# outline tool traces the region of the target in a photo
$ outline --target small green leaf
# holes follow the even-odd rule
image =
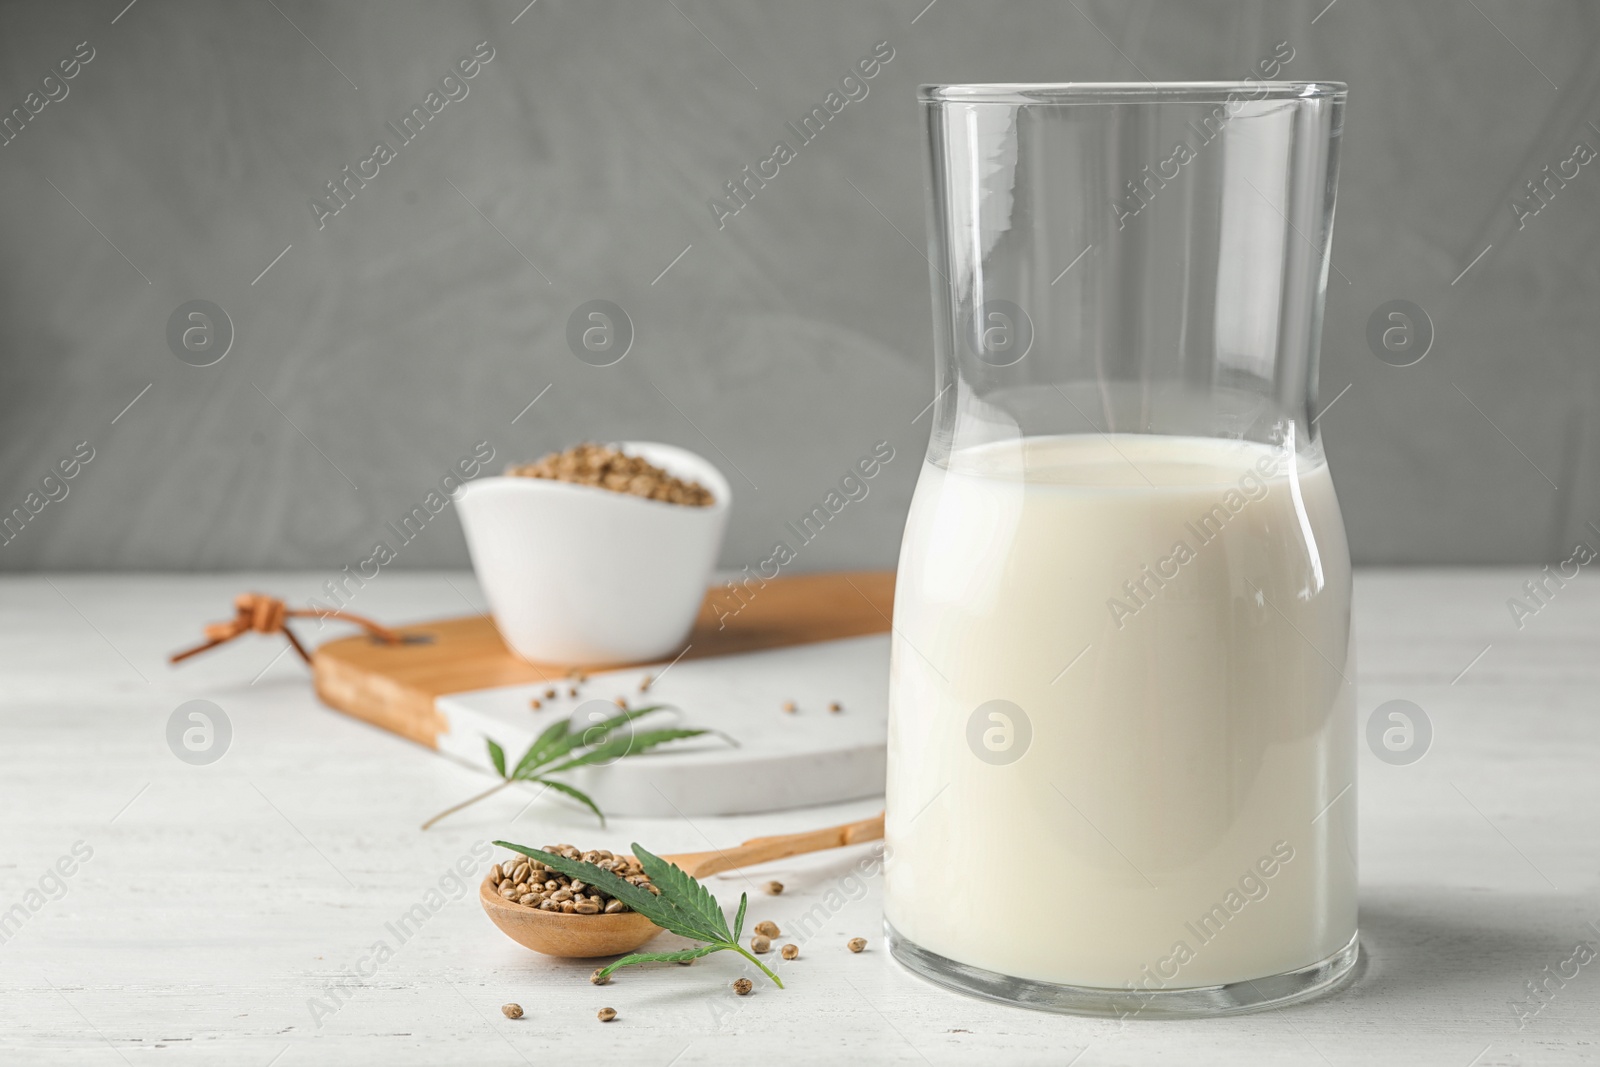
[[[594,812],[599,819],[601,826],[605,826],[606,822],[604,814],[587,794],[568,784],[548,778],[541,777],[532,780],[574,798]]]
[[[553,781],[548,775],[575,768],[611,762],[646,751],[666,742],[714,731],[696,730],[651,730],[629,737],[612,736],[618,727],[656,711],[667,709],[670,705],[652,705],[620,712],[601,720],[580,733],[573,733],[570,717],[556,719],[534,739],[512,770],[507,775],[504,749],[487,737],[490,761],[503,780],[501,785],[446,810],[424,824],[424,830],[441,819],[490,795],[514,781],[539,781],[569,795],[594,811],[604,825],[604,815],[592,799],[574,787]],[[575,751],[577,756],[551,767]]]
[[[598,728],[605,731],[609,731],[652,712],[671,709],[677,710],[670,705],[658,704],[622,710],[617,714],[592,725],[589,730]]]
[[[690,949],[665,953],[646,953],[630,954],[608,965],[599,972],[601,977],[607,977],[619,968],[649,962],[683,962],[703,957],[717,951],[722,951],[725,947],[718,945],[708,945]]]
[[[636,843],[631,846],[645,873],[666,899],[717,936],[708,940],[734,941],[721,907],[706,887],[675,865],[649,852]]]
[[[533,778],[548,765],[580,747],[602,744],[608,739],[610,732],[619,726],[667,706],[662,704],[625,711],[585,727],[580,732],[572,732],[571,718],[564,718],[551,725],[531,746],[518,765],[515,777]]]
[[[615,715],[587,725],[576,736],[581,744],[592,746],[601,744],[608,740],[611,731],[653,712],[669,708],[669,705],[651,705],[645,707],[623,710]]]
[[[639,754],[669,741],[702,735],[709,732],[702,729],[661,729],[623,736],[613,737],[577,756],[548,769],[544,773],[555,773],[582,766],[610,763],[625,757]]]
[[[748,898],[748,893],[742,893],[733,928],[733,936],[732,940],[737,941],[742,937],[742,928],[746,913]]]
[[[525,778],[528,772],[539,765],[546,748],[556,745],[566,736],[570,726],[569,720],[562,718],[554,722],[542,732],[531,744],[519,761],[513,772],[513,777]]]

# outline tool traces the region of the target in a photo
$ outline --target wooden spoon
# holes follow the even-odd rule
[[[628,911],[611,914],[581,915],[547,911],[514,903],[500,896],[491,874],[480,884],[480,902],[491,920],[506,934],[524,947],[552,956],[580,958],[620,955],[635,950],[662,930],[638,912]],[[663,856],[696,878],[795,855],[880,839],[884,831],[882,813],[866,820],[808,832],[756,838],[731,849]]]

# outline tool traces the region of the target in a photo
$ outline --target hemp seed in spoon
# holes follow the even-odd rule
[[[510,902],[541,910],[581,915],[614,914],[632,910],[622,901],[611,897],[598,888],[549,868],[541,861],[517,855],[496,865],[491,871],[500,896]],[[607,850],[581,851],[571,844],[546,845],[543,851],[574,860],[590,863],[656,895],[660,893],[644,873],[640,864],[633,856],[618,856]]]

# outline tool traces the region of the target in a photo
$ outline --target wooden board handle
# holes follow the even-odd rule
[[[884,815],[880,813],[868,819],[813,831],[756,838],[730,849],[669,857],[688,873],[697,878],[786,857],[879,839],[884,836]]]

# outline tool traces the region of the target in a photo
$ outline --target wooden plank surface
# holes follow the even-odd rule
[[[1558,988],[1551,979],[1600,919],[1594,888],[1600,857],[1599,579],[1580,575],[1518,630],[1504,605],[1537,570],[1376,570],[1357,573],[1355,604],[1360,724],[1388,699],[1414,700],[1434,721],[1432,749],[1415,765],[1389,766],[1361,744],[1361,935],[1369,963],[1352,989],[1288,1010],[1200,1022],[1102,1021],[1056,1017],[951,994],[904,972],[881,950],[881,876],[856,868],[869,845],[803,857],[709,880],[724,902],[751,891],[749,921],[775,920],[802,953],[781,971],[788,989],[733,995],[741,960],[722,952],[688,966],[641,966],[604,988],[588,984],[592,964],[539,957],[502,936],[475,899],[476,843],[494,839],[687,853],[876,815],[882,798],[757,816],[614,818],[608,824],[533,789],[511,788],[423,833],[420,821],[485,787],[481,774],[328,711],[314,699],[304,666],[275,638],[247,637],[174,669],[164,663],[244,588],[300,599],[318,595],[326,573],[0,577],[1,808],[8,812],[0,905],[36,904],[0,948],[0,1062],[33,1065],[157,1064],[252,1067],[368,1062],[455,1067],[552,1062],[575,1056],[654,1067],[805,1063],[996,1064],[1339,1067],[1372,1064],[1566,1067],[1595,1062],[1600,976],[1592,962]],[[481,605],[470,573],[393,573],[367,586],[357,609],[383,620],[443,618]],[[193,699],[211,700],[232,721],[231,744],[218,762],[196,767],[171,751],[163,733],[174,710]],[[462,856],[473,877],[401,943],[390,929],[436,892]],[[79,840],[94,851],[57,892],[27,897]],[[1512,1012],[1546,979],[1553,993],[1526,1026]],[[529,1013],[514,1023],[498,1013],[511,1000]],[[615,1024],[595,1022],[602,1004],[621,1012]],[[774,877],[787,886],[778,898],[758,891]],[[860,956],[843,948],[856,935],[871,942]],[[312,1016],[311,998],[333,1005],[336,1014]],[[374,962],[373,944],[392,945],[394,957]]]
[[[330,641],[313,652],[313,676],[317,693],[327,705],[433,748],[446,725],[436,709],[437,696],[492,687],[538,683],[567,676],[571,665],[527,662],[509,651],[488,616],[474,616],[400,627],[408,643],[392,647],[362,635]],[[856,572],[781,577],[732,591],[725,586],[711,588],[682,654],[684,658],[704,658],[886,632],[891,624],[894,572]]]

